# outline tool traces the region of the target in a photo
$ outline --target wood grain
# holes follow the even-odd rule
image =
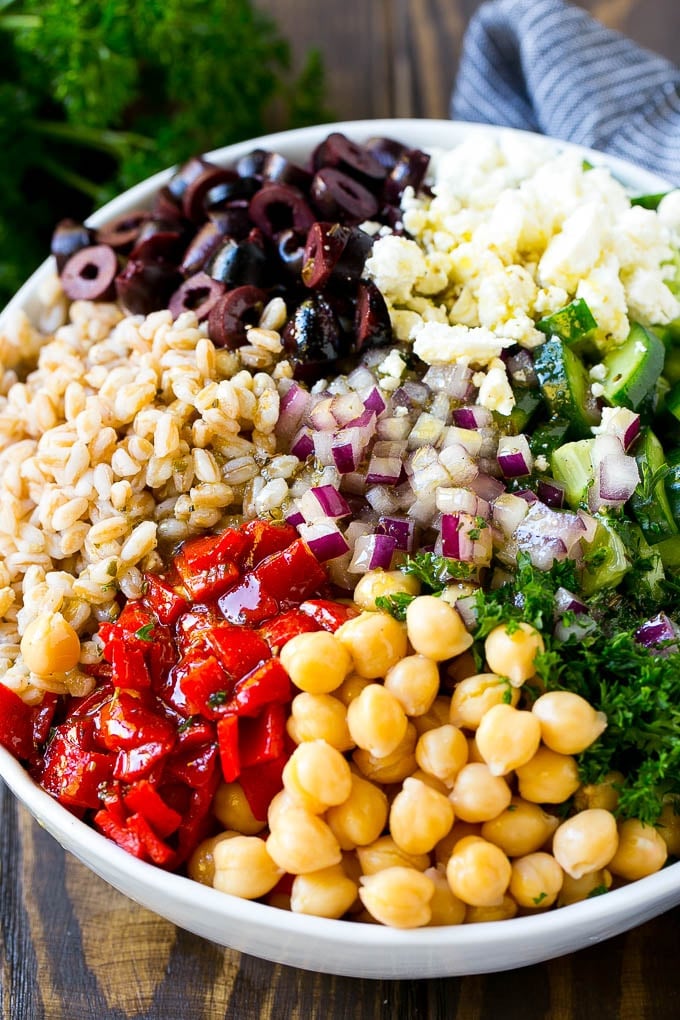
[[[182,931],[119,895],[69,855],[23,811],[0,783],[0,1005],[3,1020],[262,1020],[509,1020],[673,1020],[677,1015],[680,910],[675,910],[628,933],[568,957],[506,973],[427,981],[370,981],[311,974],[245,957]],[[466,23],[478,4],[472,0],[341,0],[335,4],[311,0],[259,0],[258,6],[273,15],[292,44],[298,66],[311,46],[320,49],[327,71],[329,105],[338,119],[402,116],[446,117]],[[603,22],[677,62],[680,33],[680,4],[675,0],[586,0],[581,4]]]

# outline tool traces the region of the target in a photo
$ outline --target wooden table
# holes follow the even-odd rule
[[[513,972],[438,980],[401,982],[356,980],[315,975],[259,961],[215,946],[174,927],[116,893],[57,846],[0,785],[0,999],[3,1020],[251,1020],[308,1020],[321,1015],[328,1020],[456,1020],[670,1020],[680,1015],[680,910],[675,910],[631,932],[565,958]],[[464,26],[476,3],[468,0],[262,0],[259,6],[273,14],[298,55],[314,44],[322,51],[328,75],[329,103],[338,119],[395,116],[445,117]],[[680,27],[680,6],[676,0],[602,0],[583,4],[603,20],[676,61]]]

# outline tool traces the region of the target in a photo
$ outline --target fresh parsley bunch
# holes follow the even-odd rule
[[[273,21],[244,0],[49,0],[0,0],[0,306],[42,258],[55,220],[66,214],[83,218],[96,205],[157,170],[203,151],[262,133],[269,128],[292,127],[331,119],[323,104],[323,74],[318,54],[311,53],[299,75],[291,73],[290,49]]]

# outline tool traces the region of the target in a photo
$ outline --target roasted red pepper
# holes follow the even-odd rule
[[[227,706],[227,710],[243,716],[256,716],[270,703],[288,703],[292,697],[292,685],[289,677],[278,658],[272,658],[242,679],[234,688],[233,695]]]
[[[244,565],[245,569],[251,569],[267,557],[288,547],[298,536],[295,528],[284,522],[271,522],[256,519],[243,524],[241,531],[248,539],[250,550]]]
[[[65,806],[97,809],[100,805],[100,786],[112,779],[115,759],[113,755],[89,749],[91,735],[87,719],[75,719],[56,728],[46,747],[40,774],[40,784]]]
[[[297,539],[286,548],[262,561],[253,572],[260,582],[263,591],[275,599],[281,608],[287,608],[297,605],[317,590],[327,579],[324,569],[315,557],[306,543],[301,539]]]
[[[264,588],[260,580],[255,574],[251,573],[245,576],[242,581],[219,598],[218,605],[225,619],[234,624],[246,626],[255,626],[272,617],[277,613],[279,608],[277,602]]]
[[[24,703],[22,699],[12,690],[0,683],[0,743],[20,760],[29,761],[34,759],[36,750],[34,739],[34,721],[36,713],[34,708]]]
[[[292,638],[302,633],[315,631],[321,628],[311,616],[297,609],[291,609],[269,620],[259,628],[259,634],[267,642],[272,654],[278,654],[283,646]]]
[[[212,648],[220,664],[232,681],[237,681],[270,657],[271,653],[268,645],[264,639],[252,630],[224,623],[214,627],[205,634],[206,643]]]
[[[96,828],[104,835],[130,854],[142,860],[149,859],[146,850],[138,833],[129,829],[126,824],[117,819],[107,809],[100,809],[94,816],[93,822]]]
[[[359,612],[352,606],[343,604],[335,601],[324,599],[305,600],[300,606],[300,612],[306,615],[317,623],[319,627],[329,631],[334,632],[347,621],[357,616]]]
[[[241,770],[239,781],[255,819],[266,821],[268,808],[273,798],[282,788],[282,773],[289,756],[285,753],[278,758]]]
[[[254,718],[241,718],[239,725],[239,756],[242,769],[272,761],[283,755],[286,734],[285,725],[286,714],[283,704],[275,702],[266,706],[260,715]]]
[[[239,753],[239,721],[237,715],[226,715],[217,722],[217,735],[221,768],[225,782],[230,783],[237,779],[241,768]]]
[[[223,669],[215,656],[207,653],[200,648],[190,649],[179,664],[176,674],[185,697],[187,714],[199,714],[209,718],[215,718],[220,714],[219,710],[231,697],[233,682]]]
[[[175,623],[179,616],[187,609],[189,604],[185,598],[165,579],[153,574],[144,574],[145,593],[143,599],[144,603],[155,615],[160,623],[169,625]]]

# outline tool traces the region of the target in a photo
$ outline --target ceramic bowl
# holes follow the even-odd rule
[[[680,903],[680,863],[605,895],[543,914],[483,924],[403,930],[295,914],[218,892],[178,875],[170,874],[132,857],[72,815],[35,784],[15,759],[0,747],[0,776],[33,816],[66,849],[109,884],[143,906],[183,928],[216,943],[266,960],[319,972],[377,979],[427,978],[503,971],[532,964],[584,948],[634,927]],[[227,166],[256,146],[277,151],[293,160],[300,160],[332,130],[338,130],[359,141],[375,136],[391,136],[413,147],[451,147],[468,138],[498,132],[495,128],[444,121],[411,120],[376,120],[323,125],[262,137],[217,150],[208,158]],[[171,171],[163,171],[125,193],[91,216],[91,225],[101,225],[119,215],[149,204],[155,191],[167,182]],[[657,193],[669,187],[664,181],[623,161],[581,148],[577,150],[594,163],[604,163],[623,181],[639,193]],[[7,309],[23,308],[30,315],[37,310],[36,296],[41,282],[52,270],[50,259],[37,270],[15,296]]]

